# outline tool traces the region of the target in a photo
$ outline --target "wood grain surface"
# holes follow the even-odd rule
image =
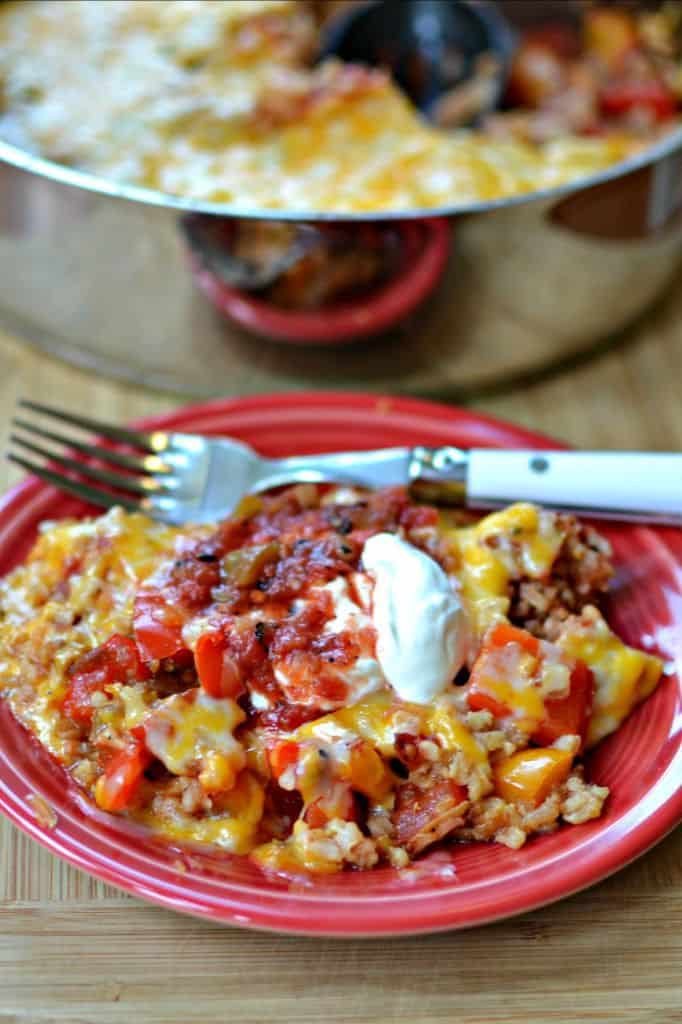
[[[2,820],[0,824],[0,1024],[15,1022],[155,1022],[159,1024],[295,1022],[443,1024],[454,1021],[470,1024],[563,1024],[568,1021],[673,1024],[682,1023],[682,832],[680,828],[640,860],[594,888],[521,918],[471,931],[414,939],[339,942],[282,937],[219,928],[140,903],[63,864]],[[682,362],[682,289],[678,289],[624,346],[550,381],[479,402],[476,407],[586,447],[682,449],[682,406],[679,397]],[[0,419],[3,445],[17,395],[42,399],[118,421],[171,408],[179,402],[108,382],[56,363],[6,336],[0,336]],[[0,482],[4,488],[19,476],[1,464]]]

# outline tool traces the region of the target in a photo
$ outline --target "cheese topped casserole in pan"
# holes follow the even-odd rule
[[[596,108],[601,93],[592,81],[550,66],[526,57],[511,80],[520,104],[543,103],[541,116],[529,119],[492,118],[489,131],[446,132],[427,124],[383,71],[332,61],[313,67],[318,31],[314,5],[290,0],[29,0],[0,5],[0,135],[20,147],[113,180],[244,209],[307,210],[348,212],[404,210],[507,197],[568,182],[600,170],[636,151],[661,121],[669,122],[677,110],[677,97],[670,91],[667,107],[647,88],[633,97],[629,76],[625,100],[609,107],[613,121],[606,133]],[[639,135],[629,129],[643,120],[648,132]],[[638,116],[633,122],[620,116],[632,108]]]

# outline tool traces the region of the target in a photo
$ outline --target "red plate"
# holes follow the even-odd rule
[[[663,837],[682,817],[682,695],[678,671],[682,660],[682,533],[673,529],[608,528],[619,568],[611,621],[627,641],[661,652],[672,668],[655,693],[619,730],[592,754],[589,769],[593,779],[612,788],[603,818],[530,840],[520,852],[494,845],[461,846],[434,852],[400,875],[389,868],[316,878],[293,885],[284,878],[267,878],[245,859],[174,850],[118,818],[92,811],[78,790],[14,719],[0,701],[0,809],[17,825],[59,856],[101,879],[161,905],[227,923],[295,933],[347,936],[396,935],[470,926],[528,910],[584,888],[625,865]],[[234,435],[269,455],[423,443],[435,445],[553,447],[552,442],[529,432],[459,410],[418,401],[359,395],[317,393],[220,401],[144,422],[145,427]],[[15,488],[0,504],[0,572],[4,573],[26,554],[41,519],[80,513],[86,508],[32,479]],[[44,796],[57,812],[58,824],[52,831],[39,826],[25,797],[34,791]]]

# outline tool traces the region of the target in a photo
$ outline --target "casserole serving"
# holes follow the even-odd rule
[[[104,811],[123,814],[174,842],[193,842],[252,857],[269,871],[325,873],[386,863],[402,868],[439,840],[500,842],[517,850],[530,835],[598,818],[609,790],[585,780],[580,756],[616,729],[661,679],[662,661],[621,643],[599,612],[612,570],[608,543],[571,517],[521,504],[460,525],[427,505],[414,505],[399,487],[370,492],[300,485],[271,496],[246,498],[235,515],[214,527],[172,529],[117,509],[98,519],[47,525],[26,564],[2,581],[0,687],[13,710]]]

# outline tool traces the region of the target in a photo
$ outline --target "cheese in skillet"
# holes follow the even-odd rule
[[[539,145],[463,131],[449,135],[428,125],[384,73],[333,61],[311,68],[318,30],[308,5],[287,0],[38,0],[0,5],[1,137],[45,157],[113,179],[173,194],[249,208],[359,212],[425,208],[499,198],[562,184],[606,167],[628,155],[639,143],[623,134],[597,138],[567,136]]]

